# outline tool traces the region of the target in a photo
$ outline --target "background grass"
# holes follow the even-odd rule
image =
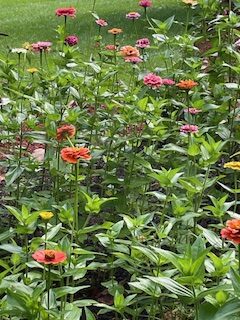
[[[0,37],[0,52],[6,51],[10,48],[21,47],[24,42],[49,41],[56,42],[56,34],[55,30],[59,24],[63,24],[63,18],[55,16],[55,8],[73,6],[77,9],[77,15],[76,19],[68,19],[68,34],[77,34],[80,38],[80,46],[84,52],[89,52],[93,43],[93,37],[97,32],[97,27],[91,14],[93,0],[67,0],[63,1],[55,0],[0,0],[1,9],[0,12],[0,31],[9,34],[9,37]],[[109,26],[103,30],[104,41],[111,44],[112,36],[107,33],[107,29],[114,27],[122,28],[124,32],[121,37],[121,42],[125,44],[134,44],[137,36],[142,37],[151,35],[151,31],[148,30],[148,24],[142,18],[136,22],[137,34],[133,29],[133,25],[131,21],[125,19],[126,13],[130,11],[137,11],[143,13],[142,8],[138,6],[138,0],[96,0],[95,12],[101,17],[108,21]],[[184,20],[186,13],[186,7],[182,5],[181,0],[153,0],[154,5],[149,11],[149,17],[163,20],[170,16],[175,15],[178,20]]]

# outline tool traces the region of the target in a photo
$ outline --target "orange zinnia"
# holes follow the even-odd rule
[[[120,49],[120,54],[124,57],[136,57],[140,56],[139,50],[137,48],[130,46],[125,46]]]
[[[234,219],[232,220],[228,220],[226,223],[226,228],[225,228],[221,230],[221,234],[222,238],[228,239],[229,240],[236,244],[240,244],[240,220],[238,219]]]
[[[61,150],[61,154],[62,160],[72,164],[76,164],[80,159],[89,160],[91,159],[90,151],[88,148],[84,147],[66,147]]]
[[[33,259],[37,261],[38,262],[45,264],[58,264],[64,262],[67,258],[67,254],[61,251],[51,250],[38,250],[33,254],[32,255]]]
[[[58,128],[57,129],[57,139],[58,141],[62,141],[66,139],[67,137],[71,138],[74,137],[75,133],[76,133],[76,129],[74,125],[67,125],[67,124],[62,126]]]
[[[192,80],[181,80],[180,82],[175,85],[181,89],[185,90],[189,90],[198,85],[198,83]]]
[[[115,35],[119,34],[123,32],[123,30],[118,28],[115,28],[108,30],[108,33],[110,33],[114,35]]]

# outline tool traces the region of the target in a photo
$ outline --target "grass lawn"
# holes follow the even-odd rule
[[[96,35],[97,31],[97,27],[91,14],[93,0],[67,0],[63,1],[51,0],[0,0],[1,9],[0,14],[1,25],[0,31],[9,34],[9,37],[0,37],[0,52],[6,51],[8,47],[12,48],[19,47],[25,42],[48,41],[54,42],[56,38],[55,30],[58,25],[63,23],[63,18],[55,17],[55,8],[73,6],[77,8],[77,19],[69,19],[68,24],[68,30],[69,34],[77,34],[80,38],[82,50],[89,52],[93,43],[92,36]],[[137,28],[137,36],[131,21],[125,19],[125,14],[130,11],[136,11],[143,13],[142,8],[138,6],[138,0],[97,0],[95,10],[99,17],[106,19],[109,24],[109,28],[118,27],[124,30],[121,40],[123,44],[134,44],[136,36],[142,37],[151,35],[151,31],[148,30],[146,22],[141,19],[136,22]],[[186,7],[182,5],[180,0],[153,0],[154,5],[149,12],[150,17],[163,20],[170,16],[175,15],[178,20],[185,20]],[[112,36],[107,34],[107,28],[104,28],[104,41],[111,43]]]

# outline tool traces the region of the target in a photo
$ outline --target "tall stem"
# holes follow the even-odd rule
[[[75,222],[75,230],[77,233],[78,229],[78,201],[79,203],[78,198],[78,183],[79,167],[79,163],[76,163],[75,166],[75,193],[74,206]]]

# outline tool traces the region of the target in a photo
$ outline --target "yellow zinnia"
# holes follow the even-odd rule
[[[28,68],[27,70],[28,72],[33,74],[34,73],[38,72],[39,70],[37,68],[31,67],[33,68]]]
[[[198,1],[194,0],[182,0],[182,2],[188,5],[197,5],[198,3]]]
[[[39,213],[39,216],[44,220],[50,220],[54,215],[52,212],[48,211],[43,211]]]
[[[236,161],[232,161],[234,162],[228,162],[224,164],[224,168],[229,168],[235,170],[240,170],[240,162]]]

